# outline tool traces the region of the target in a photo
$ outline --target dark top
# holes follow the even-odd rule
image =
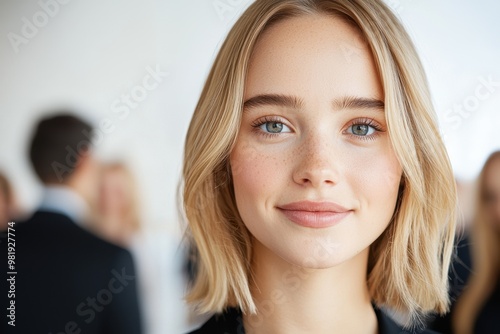
[[[81,333],[103,334],[108,333],[135,334],[141,333],[141,326],[137,295],[134,264],[130,253],[126,250],[100,239],[80,227],[68,217],[59,213],[37,211],[27,222],[17,222],[10,237],[5,232],[0,234],[0,276],[2,320],[0,327],[0,333]],[[15,246],[15,261],[14,268],[8,268],[7,256]],[[5,311],[14,301],[15,310]],[[15,327],[9,324],[14,319]],[[14,294],[8,297],[8,291]],[[13,271],[17,274],[7,274]]]
[[[475,323],[474,333],[479,334],[496,334],[500,333],[500,324],[499,320],[500,314],[500,282],[497,282],[496,286],[494,290],[487,300],[479,313]]]
[[[235,308],[231,308],[221,315],[216,315],[212,317],[200,328],[189,333],[190,334],[244,334],[245,332],[243,325],[243,319],[241,311]],[[420,330],[404,329],[398,325],[390,318],[379,309],[375,308],[375,310],[378,322],[378,334],[408,334],[412,333],[431,334],[436,332],[428,330]]]
[[[470,250],[470,240],[467,234],[456,238],[455,241],[455,251],[448,275],[449,279],[449,295],[451,303],[450,308],[450,312],[442,316],[438,316],[431,322],[430,327],[434,330],[446,334],[453,334],[452,327],[452,314],[454,313],[456,302],[461,294],[467,283],[472,270],[472,262]]]

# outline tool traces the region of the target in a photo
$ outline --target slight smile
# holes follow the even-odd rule
[[[301,201],[277,206],[277,209],[281,212],[291,221],[301,226],[313,228],[323,228],[333,226],[339,223],[353,211],[335,203],[331,202],[322,202]]]

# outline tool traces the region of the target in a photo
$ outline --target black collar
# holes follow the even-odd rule
[[[212,316],[202,327],[194,331],[190,332],[190,334],[245,334],[242,314],[240,310],[236,308],[229,308],[224,313]],[[413,329],[404,329],[393,321],[392,319],[379,309],[374,307],[378,322],[378,334],[409,334],[413,333],[432,334],[433,331]]]

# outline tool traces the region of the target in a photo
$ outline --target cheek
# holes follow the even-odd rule
[[[267,154],[260,152],[253,146],[238,142],[232,152],[230,158],[231,170],[236,200],[240,211],[246,211],[244,206],[254,206],[258,202],[265,201],[279,185],[286,174],[283,170],[287,163],[283,163],[283,157],[275,154]]]
[[[112,183],[108,183],[104,188],[102,191],[102,201],[107,208],[113,208],[118,206],[122,199],[122,193],[119,191],[120,189],[116,187],[116,185]]]
[[[400,165],[395,155],[391,150],[386,150],[388,151],[375,153],[368,156],[364,155],[354,155],[351,159],[351,168],[348,168],[349,177],[352,189],[360,202],[361,208],[368,209],[363,211],[375,216],[379,216],[390,219],[393,213],[397,198],[402,172]]]

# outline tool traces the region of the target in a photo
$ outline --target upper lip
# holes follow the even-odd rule
[[[351,211],[351,210],[344,207],[338,204],[333,202],[323,201],[300,201],[277,206],[280,209],[284,210],[297,211],[320,212],[332,212],[341,213]]]

